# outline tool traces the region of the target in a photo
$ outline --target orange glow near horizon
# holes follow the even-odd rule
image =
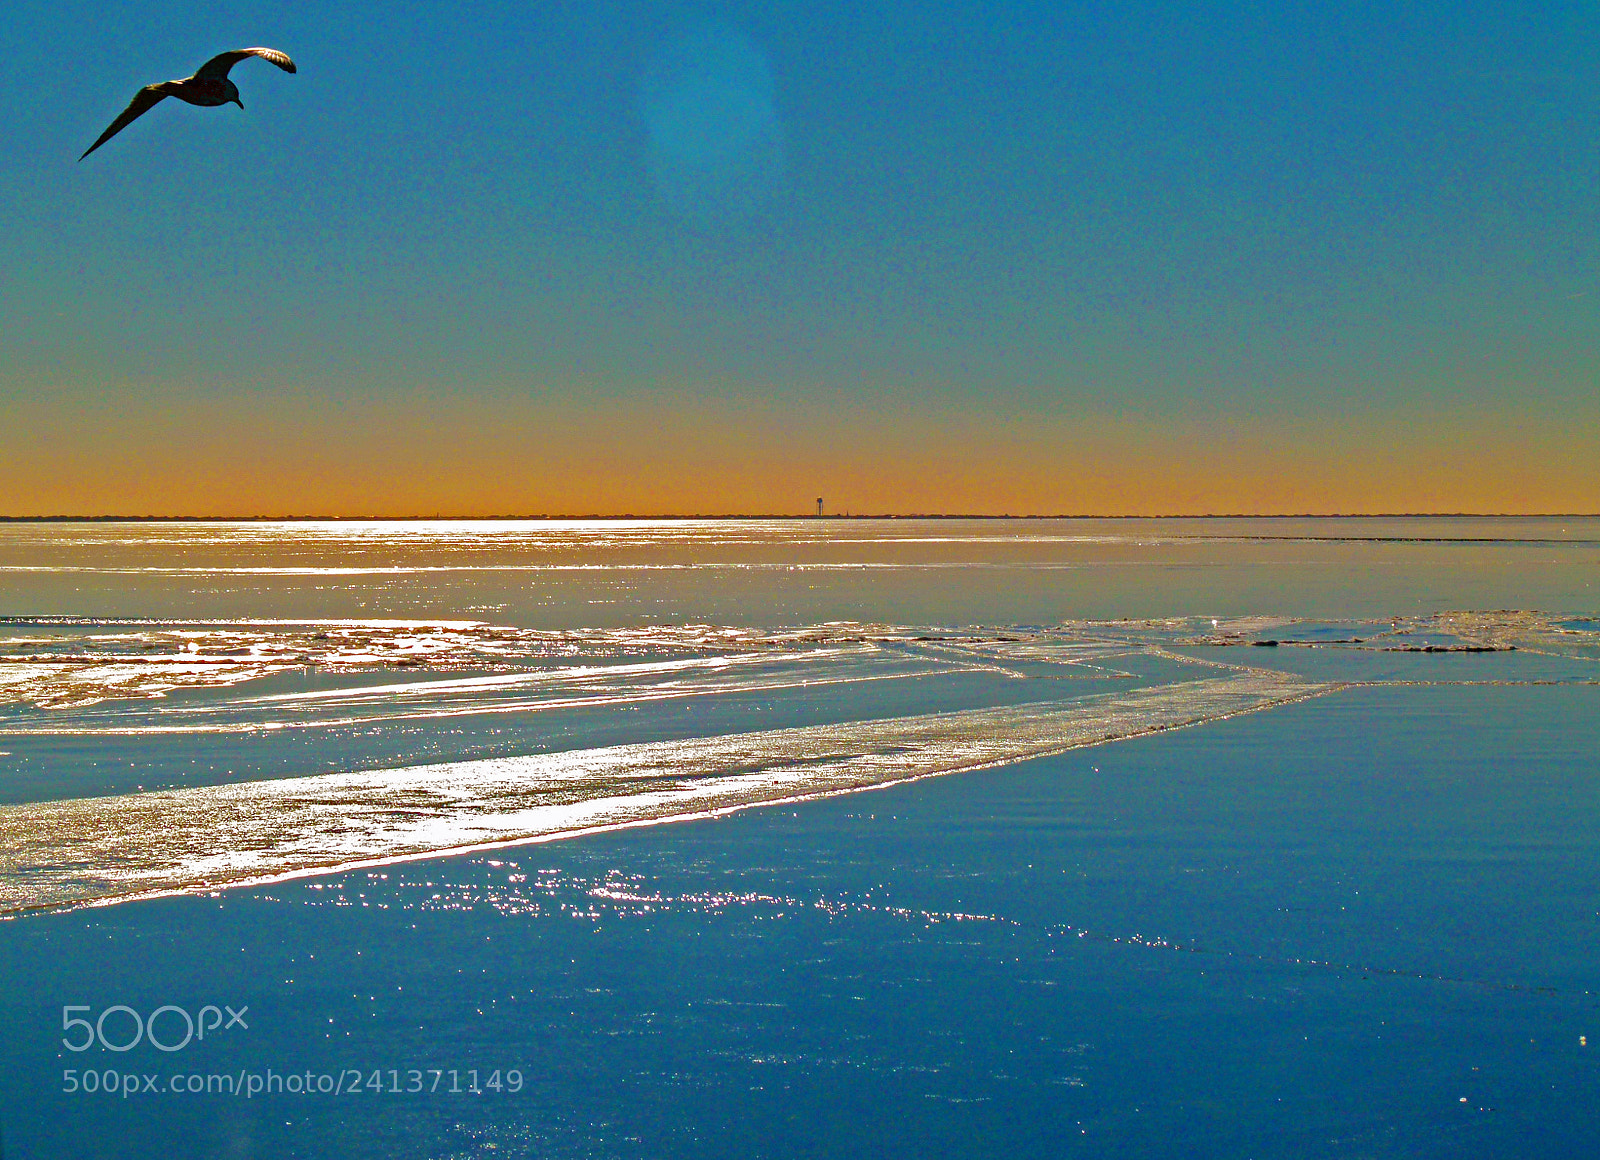
[[[1169,419],[1157,426],[1126,416],[1090,416],[1075,420],[1002,420],[947,414],[911,420],[865,409],[829,418],[754,406],[632,407],[624,414],[452,401],[336,405],[302,398],[287,405],[212,401],[176,409],[78,409],[35,415],[26,445],[10,447],[0,470],[0,515],[306,516],[681,515],[808,514],[819,494],[832,514],[1145,515],[1445,512],[1524,513],[1600,511],[1600,468],[1589,454],[1595,431],[1526,429],[1499,415],[1455,415],[1402,425],[1373,414],[1335,424],[1305,418]]]

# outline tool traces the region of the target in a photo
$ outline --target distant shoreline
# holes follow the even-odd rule
[[[756,514],[517,514],[474,516],[451,515],[419,516],[365,515],[238,515],[234,516],[148,515],[0,515],[0,523],[229,523],[252,522],[289,523],[365,522],[425,523],[446,522],[708,521],[867,521],[948,520],[952,521],[1153,520],[1524,519],[1597,519],[1600,512],[1554,512],[1526,513],[1484,512],[1310,512],[1306,513],[1225,513],[1140,515],[1086,513],[1034,515],[964,513],[879,513],[857,514],[774,513]]]

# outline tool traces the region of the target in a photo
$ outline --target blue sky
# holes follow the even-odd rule
[[[857,489],[859,508],[1076,510],[1074,496],[1116,506],[1113,460],[1171,485],[1124,488],[1130,506],[1265,501],[1284,470],[1250,455],[1275,429],[1307,449],[1286,494],[1343,508],[1510,503],[1600,509],[1596,246],[1600,40],[1592,6],[1039,4],[210,4],[190,10],[22,1],[5,16],[11,72],[40,79],[0,109],[0,406],[14,411],[0,483],[3,510],[115,509],[129,488],[156,507],[215,493],[217,510],[316,503],[306,465],[323,464],[325,511],[424,502],[383,465],[400,453],[431,463],[443,508],[469,503],[449,474],[503,481],[490,510],[679,510],[709,461],[727,473],[724,510],[799,510],[822,487]],[[75,159],[143,83],[186,75],[214,52],[254,43],[291,52],[297,76],[249,60],[234,70],[246,107],[204,110],[165,101],[80,165]],[[1479,465],[1449,486],[1406,484],[1406,456],[1454,439]],[[507,480],[507,430],[562,444]],[[1239,468],[1182,449],[1235,437]],[[63,456],[83,467],[69,487],[40,476]]]

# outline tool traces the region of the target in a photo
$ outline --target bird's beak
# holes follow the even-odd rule
[[[234,101],[242,110],[244,107],[242,101],[238,97],[234,97]]]

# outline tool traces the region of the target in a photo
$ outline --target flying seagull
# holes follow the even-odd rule
[[[253,47],[221,53],[202,65],[193,76],[146,86],[137,92],[127,107],[80,157],[80,161],[149,109],[169,95],[194,105],[208,107],[234,103],[243,108],[237,87],[228,78],[229,71],[234,64],[249,57],[259,57],[290,73],[297,72],[295,64],[287,54],[271,48]]]

